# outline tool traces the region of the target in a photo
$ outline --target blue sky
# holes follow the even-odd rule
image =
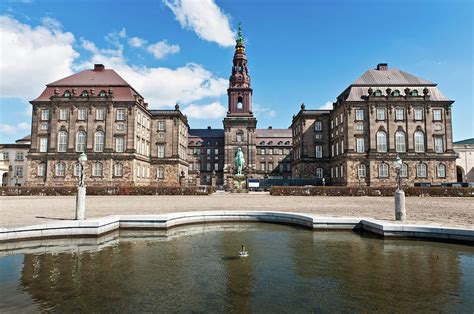
[[[227,107],[226,91],[233,53],[233,38],[238,22],[242,20],[254,93],[253,104],[261,128],[269,126],[285,128],[289,126],[292,115],[297,113],[302,102],[309,108],[321,108],[336,98],[342,90],[364,72],[382,62],[439,84],[441,91],[455,102],[453,109],[454,141],[474,137],[473,102],[473,2],[467,0],[435,1],[313,1],[249,0],[229,1],[209,0],[121,1],[92,0],[72,1],[7,0],[0,3],[1,60],[0,85],[0,143],[11,142],[29,133],[31,116],[28,101],[38,96],[46,84],[99,62],[115,69],[146,98],[151,108],[167,108],[178,102],[189,117],[192,128],[213,127],[222,129],[222,119]]]

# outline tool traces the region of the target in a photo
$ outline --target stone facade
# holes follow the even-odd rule
[[[30,146],[30,137],[28,136],[24,138],[17,140],[15,144],[0,144],[0,177],[2,186],[21,186],[25,184],[28,171],[28,163],[27,159]]]
[[[453,143],[453,148],[459,157],[456,161],[457,182],[474,182],[474,138],[464,140]]]

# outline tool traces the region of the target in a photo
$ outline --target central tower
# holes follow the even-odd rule
[[[247,59],[241,27],[239,24],[231,75],[229,79],[228,98],[228,109],[227,114],[223,121],[225,135],[225,150],[224,181],[227,182],[227,176],[234,173],[233,164],[235,153],[239,147],[243,150],[246,166],[244,172],[251,175],[256,169],[256,129],[257,121],[252,112],[252,91],[247,65]]]

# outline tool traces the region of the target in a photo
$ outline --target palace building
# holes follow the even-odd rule
[[[76,185],[79,172],[77,160],[79,153],[84,152],[89,156],[86,171],[86,185],[179,185],[200,184],[227,185],[228,177],[235,173],[233,160],[237,149],[242,148],[246,161],[245,174],[250,178],[308,178],[334,185],[395,185],[393,162],[398,155],[405,162],[401,172],[409,184],[417,182],[455,182],[455,154],[452,147],[451,106],[453,102],[445,97],[438,89],[436,84],[382,64],[366,72],[339,95],[331,110],[308,110],[303,104],[287,129],[266,128],[259,130],[252,109],[252,90],[244,42],[240,30],[236,43],[228,91],[228,110],[223,122],[223,129],[191,129],[178,104],[172,110],[150,110],[143,97],[115,71],[100,64],[49,84],[40,96],[31,102],[33,109],[31,139],[31,146],[28,153],[28,172],[26,184],[34,186]]]

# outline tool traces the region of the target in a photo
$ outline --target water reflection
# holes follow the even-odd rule
[[[397,312],[418,310],[439,312],[468,311],[474,307],[472,292],[474,267],[474,247],[417,241],[381,240],[345,232],[313,232],[308,230],[278,225],[260,224],[236,225],[205,225],[172,229],[167,231],[121,231],[99,239],[50,240],[39,243],[18,243],[9,251],[0,249],[0,300],[0,311],[26,309],[38,306],[41,311],[80,312],[100,311],[104,312],[143,311],[182,312],[189,311],[204,312],[312,312],[336,310]],[[241,243],[245,243],[251,256],[245,258],[237,258]]]

